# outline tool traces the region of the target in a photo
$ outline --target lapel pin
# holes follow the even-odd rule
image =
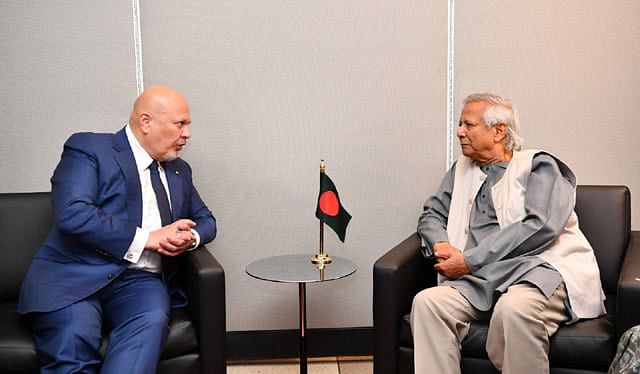
[[[175,173],[177,175],[179,175],[180,174],[178,170],[176,170]]]

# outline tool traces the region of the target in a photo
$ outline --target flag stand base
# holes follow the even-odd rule
[[[332,262],[332,258],[330,256],[323,253],[317,253],[311,260],[312,263],[317,265],[319,266],[323,266],[331,263]]]

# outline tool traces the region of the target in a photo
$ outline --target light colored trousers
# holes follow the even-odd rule
[[[438,286],[423,290],[414,297],[411,315],[411,325],[414,343],[415,374],[442,373],[451,374],[460,373],[461,343],[468,332],[470,321],[482,319],[490,319],[486,349],[490,360],[499,371],[510,374],[549,373],[548,353],[549,337],[555,333],[561,323],[568,319],[564,304],[567,293],[563,282],[549,300],[534,286],[524,283],[511,286],[497,301],[492,312],[483,312],[472,307],[465,297],[452,287],[446,286]]]

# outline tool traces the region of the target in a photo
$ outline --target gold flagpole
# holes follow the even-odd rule
[[[323,270],[324,266],[332,262],[332,258],[324,253],[324,221],[320,218],[320,226],[319,230],[320,234],[319,241],[319,252],[312,258],[311,262],[317,265],[320,270]],[[325,165],[324,160],[321,160],[320,165],[320,174],[325,174]]]

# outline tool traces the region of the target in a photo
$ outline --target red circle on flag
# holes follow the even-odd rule
[[[319,206],[322,212],[327,215],[332,216],[336,216],[339,212],[340,207],[338,199],[336,195],[333,191],[326,191],[322,193],[319,199]]]

